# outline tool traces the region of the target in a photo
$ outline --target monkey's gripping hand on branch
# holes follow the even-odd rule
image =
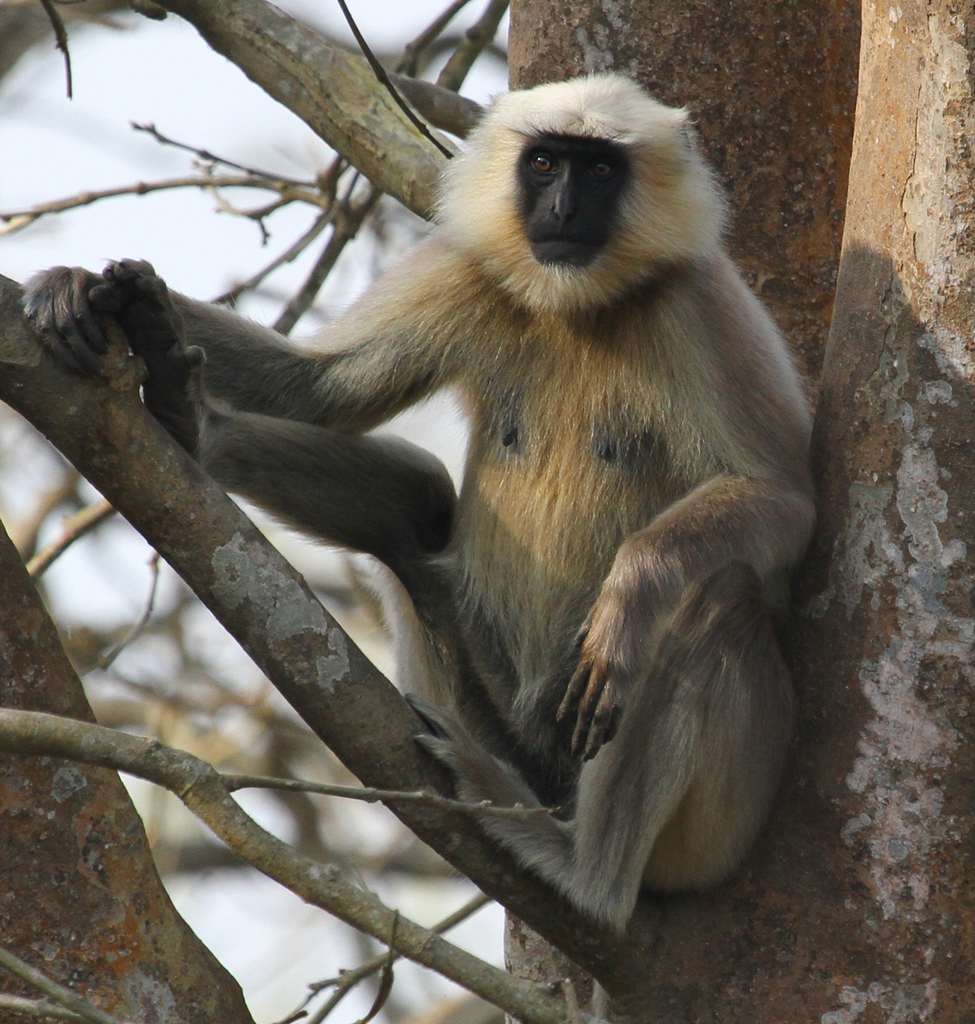
[[[181,320],[170,299],[167,286],[146,261],[124,260],[108,264],[101,275],[79,268],[56,267],[35,276],[26,285],[25,311],[54,357],[79,374],[100,375],[100,357],[108,353],[108,342],[99,320],[106,316],[114,319],[124,333],[134,354],[142,358],[149,374],[143,386],[143,398],[148,409],[185,450],[196,455],[207,407],[203,394],[202,373],[205,356],[201,348],[184,344]]]

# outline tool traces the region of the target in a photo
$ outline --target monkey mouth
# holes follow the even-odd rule
[[[577,268],[588,267],[597,257],[601,247],[588,242],[563,238],[554,240],[534,241],[529,244],[535,261],[545,266]]]

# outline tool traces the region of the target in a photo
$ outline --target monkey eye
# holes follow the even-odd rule
[[[539,173],[548,174],[554,171],[555,167],[555,159],[546,153],[536,153],[530,157],[530,164],[533,169]]]
[[[601,179],[607,178],[613,174],[615,170],[614,164],[604,161],[600,161],[591,166],[590,172],[595,177]]]

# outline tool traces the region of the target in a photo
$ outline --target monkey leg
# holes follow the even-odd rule
[[[579,779],[573,859],[566,888],[570,898],[621,928],[629,917],[640,885],[662,891],[703,888],[728,876],[745,855],[768,812],[791,739],[794,714],[791,682],[768,619],[761,582],[752,568],[733,563],[687,591],[659,643],[651,675],[635,686],[616,738],[585,766]]]
[[[521,820],[486,816],[482,826],[583,910],[617,929],[625,928],[641,885],[664,892],[708,886],[726,877],[742,859],[766,816],[792,734],[793,700],[788,674],[771,630],[759,578],[752,568],[734,563],[687,590],[660,640],[648,675],[634,685],[616,737],[581,769],[572,821],[536,816]],[[439,736],[422,737],[420,742],[455,771],[460,795],[467,800],[538,807],[538,800],[513,767],[483,751],[456,722],[444,717]]]
[[[401,439],[388,436],[348,434],[306,424],[257,415],[213,413],[201,447],[201,460],[207,470],[229,490],[243,495],[286,522],[342,546],[374,555],[395,571],[413,597],[431,574],[430,559],[448,543],[456,499],[453,484],[443,464],[432,454]]]

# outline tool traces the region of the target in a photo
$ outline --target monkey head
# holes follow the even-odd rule
[[[448,166],[439,209],[446,235],[518,300],[536,311],[577,311],[596,308],[615,301],[639,283],[708,252],[719,244],[725,218],[724,201],[697,149],[686,110],[668,107],[651,98],[635,83],[619,75],[602,74],[507,94],[498,98],[469,139],[469,148]]]

